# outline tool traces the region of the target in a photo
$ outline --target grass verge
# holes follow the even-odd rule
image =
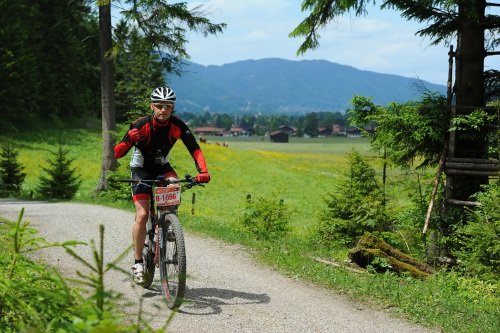
[[[498,297],[498,285],[489,284],[473,279],[465,279],[454,272],[440,271],[424,281],[407,276],[398,276],[392,273],[380,274],[367,272],[363,273],[355,273],[345,268],[334,267],[317,262],[310,257],[323,255],[310,246],[312,245],[302,238],[292,236],[279,242],[257,241],[248,235],[241,233],[236,225],[231,225],[218,220],[212,220],[201,217],[192,216],[186,211],[180,216],[188,231],[211,236],[232,243],[241,244],[249,248],[257,260],[292,278],[311,282],[347,296],[354,301],[362,302],[371,307],[388,311],[397,316],[401,316],[421,325],[431,328],[438,328],[443,332],[500,332],[500,301]],[[338,249],[337,255],[345,258],[346,249]]]

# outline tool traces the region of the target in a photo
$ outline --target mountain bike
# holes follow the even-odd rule
[[[185,242],[182,228],[177,213],[181,200],[181,183],[185,183],[182,188],[189,189],[195,186],[204,186],[187,174],[184,179],[178,180],[165,179],[161,176],[154,180],[120,179],[119,182],[127,182],[136,185],[141,184],[152,188],[151,208],[147,224],[147,235],[143,250],[144,272],[144,282],[141,287],[148,288],[152,285],[155,272],[155,267],[159,267],[162,291],[169,309],[178,309],[182,303],[185,291],[186,281],[186,261]]]

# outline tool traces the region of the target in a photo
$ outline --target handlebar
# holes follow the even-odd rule
[[[165,179],[164,176],[158,176],[157,179],[152,180],[144,179],[120,179],[117,181],[121,182],[141,184],[151,187],[154,185],[159,186],[167,186],[173,184],[184,183],[188,183],[184,187],[188,188],[192,188],[194,186],[200,186],[204,187],[203,184],[196,181],[196,178],[186,174],[184,179],[180,179],[176,180],[172,179]]]

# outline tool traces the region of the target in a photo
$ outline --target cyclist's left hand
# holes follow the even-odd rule
[[[201,172],[203,173],[199,173],[196,177],[196,182],[201,183],[208,183],[210,180],[210,174],[207,172]]]

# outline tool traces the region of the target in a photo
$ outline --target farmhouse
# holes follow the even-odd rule
[[[335,135],[346,135],[346,129],[343,125],[337,124],[333,124],[332,127],[332,134]]]
[[[248,136],[249,134],[249,132],[243,128],[237,127],[231,127],[230,131],[229,131],[231,136]]]
[[[351,126],[349,127],[347,127],[345,131],[347,136],[350,137],[361,137],[361,132],[357,127]]]
[[[297,130],[296,128],[285,125],[283,125],[279,127],[279,130],[293,136],[294,135],[296,135]]]
[[[224,132],[224,130],[223,128],[211,127],[197,127],[193,129],[191,131],[197,135],[205,136],[206,135],[219,136],[223,136]]]
[[[321,137],[327,137],[332,135],[332,129],[330,128],[318,128],[318,136]]]

